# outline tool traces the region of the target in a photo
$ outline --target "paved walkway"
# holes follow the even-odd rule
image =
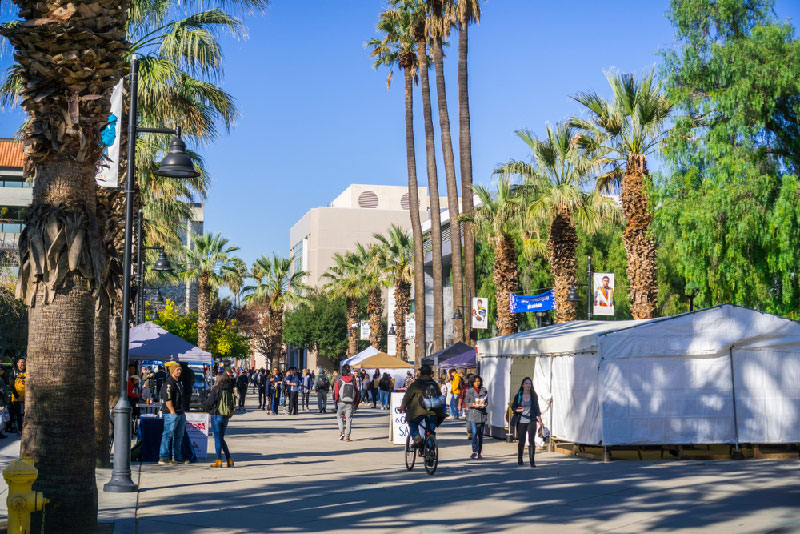
[[[152,534],[170,533],[350,532],[369,533],[439,533],[544,532],[546,527],[557,528],[560,534],[670,532],[693,533],[800,533],[800,461],[697,462],[693,461],[635,462],[616,461],[606,464],[554,454],[539,454],[536,469],[516,465],[516,446],[497,440],[486,440],[483,461],[467,461],[470,451],[461,422],[446,422],[440,433],[440,468],[431,478],[419,466],[409,473],[404,469],[402,449],[388,442],[388,412],[366,408],[356,414],[352,443],[339,442],[334,417],[313,412],[294,416],[271,416],[255,411],[233,417],[227,438],[237,465],[232,469],[209,469],[206,464],[177,466],[144,465],[141,472],[137,532]]]

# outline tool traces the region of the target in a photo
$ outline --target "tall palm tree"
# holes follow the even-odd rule
[[[245,278],[248,276],[249,270],[246,264],[241,258],[233,257],[230,261],[230,268],[225,271],[223,275],[225,280],[225,284],[231,292],[233,296],[233,304],[235,308],[239,308],[241,304],[241,294],[244,287]]]
[[[369,319],[370,329],[369,341],[371,346],[376,348],[380,347],[383,307],[383,294],[381,280],[385,263],[384,251],[377,244],[364,245],[357,242],[352,258],[355,263],[353,267],[361,270],[364,285],[367,295],[367,314]]]
[[[273,365],[280,360],[282,349],[283,317],[287,305],[299,304],[304,301],[304,295],[309,291],[309,287],[303,283],[303,278],[309,274],[305,271],[290,272],[294,260],[293,256],[286,258],[276,254],[271,257],[263,256],[256,260],[252,268],[252,278],[256,281],[256,285],[243,288],[245,302],[259,304],[268,304],[269,334],[271,338],[272,358]]]
[[[651,72],[638,82],[632,74],[605,73],[614,94],[610,102],[593,92],[580,93],[572,97],[589,111],[589,119],[572,118],[571,124],[583,130],[584,134],[579,137],[580,144],[587,149],[608,156],[610,160],[608,175],[622,176],[621,200],[625,226],[623,237],[627,259],[627,271],[632,314],[635,319],[654,318],[657,303],[656,248],[655,241],[648,231],[652,217],[643,177],[648,174],[646,160],[648,153],[654,149],[666,132],[664,126],[672,106]],[[624,161],[624,171],[620,168]]]
[[[436,78],[438,113],[442,139],[441,140],[445,170],[448,205],[450,220],[451,275],[453,294],[453,314],[463,306],[463,276],[461,231],[459,219],[458,185],[456,179],[454,154],[452,142],[443,61],[443,39],[449,35],[453,22],[450,10],[444,11],[444,0],[428,0],[430,13],[428,24],[431,37],[431,47]],[[462,341],[464,332],[462,320],[454,320],[454,341]]]
[[[508,177],[514,175],[522,177],[532,223],[541,222],[549,225],[547,249],[554,282],[555,304],[555,319],[558,324],[576,319],[577,313],[576,303],[567,301],[568,290],[575,282],[576,269],[577,225],[593,230],[618,216],[619,212],[613,200],[601,193],[608,185],[602,181],[595,182],[601,186],[590,193],[584,189],[591,184],[595,171],[603,160],[582,150],[574,141],[575,130],[567,124],[559,124],[554,128],[547,124],[544,139],[539,139],[529,131],[523,130],[515,132],[532,151],[531,163],[513,160],[498,167],[495,173]]]
[[[507,335],[516,332],[517,322],[516,316],[510,311],[510,295],[518,290],[519,282],[518,261],[514,238],[519,235],[525,224],[525,203],[522,195],[518,194],[510,181],[504,177],[499,178],[495,195],[483,187],[476,187],[475,192],[483,204],[476,208],[473,217],[462,216],[462,220],[468,220],[474,224],[478,233],[494,250],[493,276],[496,288],[497,319],[498,335]]]
[[[72,4],[16,0],[22,21],[0,27],[0,33],[8,38],[15,50],[21,89],[20,103],[29,116],[22,136],[26,156],[25,175],[35,179],[33,201],[20,242],[21,267],[19,273],[18,294],[29,307],[28,371],[25,415],[20,455],[32,457],[40,471],[35,487],[49,498],[47,526],[58,532],[91,531],[97,523],[97,503],[92,395],[75,395],[75,391],[91,392],[94,366],[94,313],[96,293],[102,277],[103,253],[96,219],[95,176],[101,154],[100,131],[108,121],[110,93],[117,81],[126,47],[124,30],[127,14],[123,6],[107,2],[87,4],[77,10]],[[69,406],[70,417],[64,417],[62,407]]]
[[[411,282],[414,278],[414,265],[413,244],[406,231],[394,224],[389,227],[386,235],[374,234],[380,244],[384,261],[385,284],[394,288],[395,305],[394,318],[396,337],[397,356],[407,362],[405,320],[410,310],[410,296]]]
[[[195,236],[193,246],[185,247],[186,264],[181,276],[186,279],[198,281],[198,347],[204,350],[208,350],[209,344],[209,337],[211,302],[211,290],[224,285],[227,271],[231,269],[231,259],[230,254],[237,251],[240,247],[228,246],[229,240],[222,237],[220,232],[216,234],[206,233],[201,236]]]
[[[471,127],[468,82],[468,41],[469,25],[480,21],[481,8],[479,0],[458,0],[455,6],[455,18],[458,29],[458,90],[459,112],[459,141],[462,203],[462,210],[468,217],[472,216],[474,208],[471,142]],[[476,296],[475,270],[475,243],[474,230],[469,222],[462,224],[463,242],[465,292],[468,298]],[[471,302],[465,302],[469,306]]]
[[[426,350],[424,261],[423,239],[420,214],[415,149],[413,95],[413,84],[418,81],[416,46],[414,34],[415,17],[413,11],[399,7],[393,10],[387,10],[381,14],[378,30],[385,35],[381,40],[374,39],[369,42],[373,49],[372,56],[376,58],[375,66],[399,66],[404,72],[406,148],[409,196],[409,203],[413,242],[414,300],[420,304],[415,307],[415,322],[418,326],[415,330],[415,362],[421,362]],[[392,74],[391,69],[386,85],[391,82]]]
[[[350,357],[356,354],[357,350],[359,313],[358,306],[360,298],[364,296],[365,288],[363,282],[363,273],[359,264],[358,260],[352,252],[343,253],[336,253],[333,257],[334,265],[322,276],[328,280],[323,289],[336,297],[343,297],[345,302],[347,322],[348,342],[347,356]]]

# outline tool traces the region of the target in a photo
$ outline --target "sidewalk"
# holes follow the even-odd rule
[[[419,465],[411,472],[405,471],[402,447],[388,443],[388,412],[363,408],[356,414],[351,443],[339,441],[334,416],[311,412],[293,416],[270,416],[255,410],[233,418],[226,437],[237,465],[233,469],[209,469],[207,464],[175,466],[146,465],[142,467],[138,516],[138,531],[154,534],[195,533],[199,534],[284,532],[435,533],[545,532],[557,528],[559,534],[668,532],[691,533],[800,533],[800,461],[695,462],[685,461],[601,463],[553,454],[537,455],[537,469],[516,465],[516,445],[488,438],[484,445],[484,461],[467,461],[471,448],[465,437],[463,421],[446,421],[439,433],[441,465],[434,476],[428,476]]]
[[[136,534],[136,509],[138,493],[103,493],[103,485],[111,479],[111,469],[96,469],[96,478],[98,489],[98,522],[103,523],[114,523],[113,534]],[[19,458],[20,444],[19,435],[9,434],[7,439],[0,441],[0,471],[6,467],[10,462]],[[4,479],[0,475],[0,522],[5,523],[8,517],[6,499],[8,495],[8,487]],[[132,477],[135,483],[139,476],[139,464],[132,464]]]

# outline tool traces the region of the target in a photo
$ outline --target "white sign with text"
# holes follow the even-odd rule
[[[403,392],[393,392],[390,397],[392,440],[394,444],[404,445],[406,441],[406,437],[409,433],[408,425],[406,421],[405,414],[398,411],[405,393]]]
[[[199,458],[207,458],[209,427],[209,413],[187,412],[185,425],[186,431],[195,455]]]

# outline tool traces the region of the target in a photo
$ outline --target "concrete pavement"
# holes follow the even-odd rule
[[[387,439],[388,413],[363,407],[356,415],[352,443],[340,442],[334,416],[311,412],[293,416],[269,416],[256,410],[232,418],[227,439],[237,465],[232,469],[210,469],[206,464],[175,466],[144,465],[141,472],[137,531],[148,534],[293,532],[442,533],[532,532],[549,526],[564,534],[667,532],[694,533],[800,533],[800,461],[718,461],[613,462],[606,464],[554,454],[538,454],[536,469],[516,465],[516,446],[487,438],[482,462],[466,460],[471,451],[461,422],[446,421],[439,433],[441,466],[434,476],[428,476],[419,465],[410,473],[404,469],[402,447],[393,445]]]

